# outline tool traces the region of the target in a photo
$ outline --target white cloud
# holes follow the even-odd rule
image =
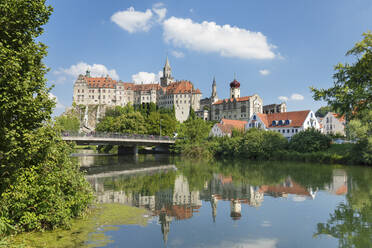
[[[180,51],[176,51],[175,50],[171,51],[171,53],[174,57],[179,58],[183,58],[184,57],[184,53]]]
[[[72,65],[68,68],[67,69],[63,68],[61,68],[53,72],[54,74],[59,76],[59,77],[56,81],[56,82],[60,82],[64,77],[66,80],[66,76],[73,77],[76,79],[80,74],[85,74],[86,70],[90,69],[90,73],[92,77],[97,77],[109,75],[111,77],[116,80],[120,78],[119,77],[115,69],[108,69],[105,65],[99,64],[95,64],[91,65],[84,62],[79,62],[78,64]]]
[[[49,92],[49,98],[55,101],[56,102],[56,106],[55,108],[59,110],[61,110],[65,109],[65,106],[62,104],[60,102],[57,97],[53,94]]]
[[[278,99],[284,102],[288,101],[289,100],[288,97],[284,96],[279,96]]]
[[[148,9],[144,12],[139,11],[135,11],[133,7],[129,7],[128,9],[123,11],[119,11],[115,13],[111,16],[111,21],[115,23],[123,29],[129,32],[130,33],[139,32],[143,31],[144,32],[148,31],[151,27],[152,26],[151,21],[152,16],[153,18],[153,12],[149,9]]]
[[[306,200],[306,197],[304,196],[295,196],[291,199],[295,202],[302,202]]]
[[[286,96],[279,96],[278,99],[282,101],[286,101],[285,102],[290,100],[293,101],[299,101],[304,100],[304,96],[300,94],[296,93],[293,93],[290,98]]]
[[[296,101],[304,100],[304,96],[300,94],[295,93],[291,95],[291,100],[298,100]]]
[[[139,72],[136,74],[132,75],[132,81],[137,84],[138,84],[145,83],[143,84],[152,83],[158,83],[160,79],[161,75],[162,77],[162,72],[160,71],[159,70],[158,74],[146,72]]]
[[[258,248],[256,247],[265,248],[273,248],[277,247],[278,240],[274,239],[267,239],[264,238],[260,239],[246,239],[230,241],[228,240],[224,240],[217,244],[213,243],[207,246],[204,245],[203,247],[222,247],[241,248]],[[202,247],[200,246],[195,246],[198,247]]]
[[[167,9],[163,7],[164,5],[164,4],[160,2],[155,4],[154,4],[152,9],[158,17],[157,21],[160,22],[165,18],[167,11]]]
[[[259,73],[264,76],[265,76],[270,74],[270,71],[266,69],[262,69],[264,70],[259,70]]]
[[[171,43],[175,46],[182,47],[192,50],[204,52],[213,52],[218,53],[222,56],[227,57],[236,57],[246,59],[272,59],[276,56],[272,50],[276,47],[267,42],[266,36],[259,32],[254,32],[233,26],[227,25],[220,26],[213,22],[209,22],[205,21],[201,23],[194,22],[190,19],[172,17],[164,21],[163,25],[164,31],[163,35],[166,42]]]
[[[194,9],[192,8],[188,10],[190,11],[188,12],[193,13],[194,11]]]
[[[158,8],[156,9],[160,8],[164,6],[164,3],[160,2],[153,4],[153,8]]]

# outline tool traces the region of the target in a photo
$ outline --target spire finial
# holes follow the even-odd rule
[[[234,72],[234,80],[236,80],[236,72]]]

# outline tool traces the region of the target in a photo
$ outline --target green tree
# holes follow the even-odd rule
[[[325,106],[321,107],[316,111],[315,116],[317,117],[321,117],[321,118],[325,116],[328,112],[333,112],[332,108],[329,106]]]
[[[323,100],[327,101],[329,106],[341,115],[345,114],[348,120],[356,117],[365,110],[372,110],[372,34],[370,31],[363,34],[364,37],[362,41],[356,43],[354,47],[345,54],[348,55],[354,55],[357,59],[355,63],[351,64],[346,64],[344,65],[340,63],[335,66],[336,73],[333,75],[334,81],[334,86],[328,89],[317,89],[311,87],[315,100]]]
[[[211,128],[211,127],[208,123],[203,120],[199,118],[194,118],[196,119],[189,119],[180,125],[179,137],[191,141],[189,142],[193,142],[200,141],[206,139],[209,135]]]
[[[116,132],[120,133],[139,134],[145,134],[147,131],[145,119],[141,114],[140,112],[135,112],[131,113],[123,114],[118,117],[113,117],[109,116],[105,117],[97,124],[96,129],[97,131],[102,132]]]
[[[312,152],[323,151],[327,150],[330,146],[331,142],[331,138],[321,133],[320,131],[313,128],[310,128],[293,135],[289,143],[289,148],[292,150],[299,152]]]
[[[55,118],[56,124],[60,127],[62,131],[67,131],[78,132],[80,127],[80,121],[78,117],[73,115],[62,115]]]
[[[42,26],[46,24],[52,11],[51,7],[46,5],[44,0],[1,0],[0,5],[0,168],[0,214],[1,212],[0,223],[5,223],[15,226],[16,231],[52,228],[67,224],[70,219],[78,215],[86,208],[92,197],[90,187],[76,165],[71,161],[67,144],[63,142],[58,132],[50,125],[51,115],[55,102],[48,97],[50,89],[46,85],[45,76],[47,69],[42,60],[46,54],[46,45],[35,41],[43,32]]]
[[[349,139],[353,140],[357,140],[357,144],[354,146],[353,151],[354,161],[358,163],[372,164],[372,121],[371,123],[372,117],[372,110],[364,111],[365,113],[358,115],[361,117],[358,119],[354,119],[350,121],[347,125],[347,132]]]

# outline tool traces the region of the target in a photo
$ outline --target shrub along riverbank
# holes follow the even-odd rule
[[[173,148],[173,152],[192,158],[240,158],[252,160],[270,160],[289,161],[310,162],[336,164],[361,164],[370,165],[370,163],[361,156],[362,151],[357,144],[332,144],[331,138],[314,129],[309,129],[294,135],[290,141],[289,141],[280,134],[276,132],[260,130],[261,129],[251,129],[244,133],[234,132],[232,137],[212,137],[196,140],[184,138],[177,141]]]

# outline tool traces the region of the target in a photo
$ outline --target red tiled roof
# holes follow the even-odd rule
[[[249,122],[245,121],[239,120],[223,119],[222,119],[221,122],[224,125],[230,125],[237,129],[243,130],[245,129],[245,125]]]
[[[306,110],[304,111],[283,112],[281,113],[266,114],[256,113],[256,114],[261,120],[265,125],[268,129],[269,126],[270,128],[274,127],[298,127],[302,126],[304,122],[310,111],[311,110]],[[290,124],[288,125],[273,126],[272,123],[275,119],[275,121],[286,120],[291,120]]]
[[[96,78],[90,77],[86,77],[84,78],[87,83],[89,87],[100,88],[114,88],[116,84],[117,86],[117,81],[116,81],[109,77],[94,77]]]
[[[141,91],[156,90],[160,89],[160,85],[158,84],[134,84],[133,87],[134,90],[137,91]]]
[[[225,103],[232,102],[235,100],[238,102],[244,101],[248,101],[249,100],[251,96],[244,96],[246,97],[235,98],[225,99],[219,100],[212,104],[214,105],[221,104],[225,102]]]
[[[302,186],[294,182],[292,182],[292,186],[290,187],[279,185],[262,185],[259,190],[260,192],[267,193],[283,193],[299,195],[304,196],[311,196],[310,192]]]
[[[339,120],[339,122],[345,122],[345,115],[344,115],[340,117],[340,115],[335,113],[332,113],[332,114],[335,118]]]
[[[189,81],[178,81],[170,84],[166,87],[166,90],[167,94],[180,94],[191,93],[192,89],[194,94],[201,94],[200,90],[199,89],[193,90],[193,86],[191,82]]]

